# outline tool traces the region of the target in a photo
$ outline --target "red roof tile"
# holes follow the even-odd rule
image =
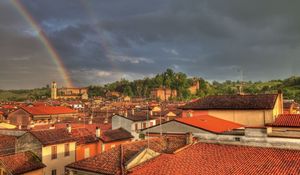
[[[121,146],[118,146],[95,156],[90,158],[85,159],[71,164],[66,167],[70,168],[89,172],[93,172],[103,174],[121,174]],[[149,141],[149,148],[157,152],[164,153],[172,153],[176,150],[186,145],[186,137],[165,137],[163,138],[154,138]],[[123,162],[127,162],[143,149],[147,148],[147,139],[142,141],[132,142],[122,145],[123,153]]]
[[[39,130],[34,130],[29,132],[34,136],[45,146],[57,144],[72,142],[74,142],[77,140],[71,136],[72,135],[68,133],[67,129],[63,128],[65,129],[57,129]]]
[[[184,106],[180,108],[184,109],[191,109],[200,110],[217,109],[241,110],[260,109],[273,109],[277,98],[278,94],[261,94],[257,95],[225,95],[213,96],[209,96],[187,104]]]
[[[300,174],[300,150],[289,150],[269,148],[238,146],[202,143],[198,143],[183,150],[173,155],[163,154],[155,158],[144,163],[137,167],[132,169],[130,174],[135,175],[172,175],[176,174],[185,175],[195,174],[216,175],[237,175],[246,174],[250,175],[265,174]]]
[[[54,125],[56,129],[66,128],[66,125],[69,124],[70,124],[72,128],[84,128],[88,129],[91,133],[95,133],[97,127],[101,129],[101,131],[105,131],[111,129],[112,125],[110,124],[98,124],[100,123],[95,124],[91,124],[75,123],[56,123]],[[33,130],[39,130],[48,129],[53,125],[51,124],[48,124],[44,125],[38,125],[34,126]]]
[[[276,118],[274,123],[270,124],[273,126],[280,127],[300,127],[300,114],[282,114],[280,115]]]
[[[0,156],[3,155],[11,154],[15,152],[15,149],[16,137],[12,136],[2,135],[0,135]]]
[[[237,129],[242,127],[244,126],[233,122],[217,118],[212,116],[206,115],[202,115],[200,116],[191,117],[179,118],[175,119],[176,121],[202,129],[212,132],[216,133],[220,133],[233,130],[233,129]]]
[[[73,128],[71,131],[71,137],[75,139],[77,144],[79,145],[82,144],[86,144],[98,142],[98,138],[96,136],[95,132],[91,132],[86,128]]]
[[[5,170],[14,175],[24,174],[25,173],[40,169],[46,167],[41,161],[41,160],[32,153],[30,152],[21,152],[23,153],[19,153],[6,156],[2,157],[0,157],[0,163],[2,163]]]
[[[104,132],[102,132],[101,137],[100,139],[104,142],[106,142],[104,143],[116,141],[123,140],[127,140],[133,138],[133,136],[126,130],[122,128],[118,128],[120,129],[108,130]]]
[[[64,114],[68,114],[77,113],[77,111],[71,109],[66,107],[60,106],[35,106],[31,107],[22,107],[22,109],[23,109],[29,113],[33,115],[47,115]]]

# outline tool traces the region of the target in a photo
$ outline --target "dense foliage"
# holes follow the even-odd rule
[[[100,96],[105,96],[106,92],[115,91],[133,97],[149,97],[152,89],[162,87],[171,88],[169,89],[177,90],[178,97],[173,100],[187,100],[199,97],[203,97],[209,95],[236,94],[239,90],[238,87],[242,85],[242,92],[251,94],[268,93],[276,93],[278,89],[283,90],[285,99],[294,99],[300,102],[300,77],[295,76],[282,80],[274,80],[263,82],[253,82],[249,81],[245,82],[233,81],[228,80],[224,82],[216,82],[218,81],[208,82],[201,78],[190,78],[185,74],[181,72],[175,72],[171,69],[167,69],[166,71],[153,77],[149,77],[139,80],[129,81],[124,79],[108,84],[101,86],[89,86],[89,97]],[[5,100],[22,101],[28,99],[41,99],[50,97],[50,90],[48,86],[43,88],[28,90],[0,90],[0,100]],[[196,95],[190,94],[188,88],[192,85],[194,81],[200,81],[200,88]]]
[[[0,101],[20,101],[31,100],[46,99],[50,97],[50,89],[49,87],[45,87],[44,88],[30,89],[32,90],[27,89],[25,90],[0,90]]]
[[[283,90],[285,99],[294,99],[300,102],[300,77],[293,76],[284,80],[274,80],[263,82],[260,81],[256,82],[249,81],[245,82],[233,81],[228,80],[224,82],[216,82],[218,81],[208,82],[201,78],[188,78],[186,74],[179,72],[177,73],[170,69],[167,69],[166,71],[151,78],[148,77],[142,80],[138,80],[130,81],[123,79],[119,81],[102,86],[90,86],[89,90],[90,96],[103,96],[106,92],[111,91],[115,91],[125,94],[123,95],[142,97],[149,97],[151,90],[155,88],[161,87],[165,87],[177,90],[178,96],[177,100],[187,100],[192,99],[198,97],[203,97],[209,95],[235,94],[240,92],[239,86],[241,88],[243,93],[251,94],[270,93],[276,93],[279,89]],[[188,89],[194,81],[200,81],[200,88],[196,95],[191,95]]]

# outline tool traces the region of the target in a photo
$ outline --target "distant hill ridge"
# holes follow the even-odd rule
[[[98,96],[105,96],[106,92],[111,91],[116,91],[122,93],[123,95],[143,97],[149,97],[151,89],[161,87],[165,87],[177,90],[179,96],[175,100],[188,100],[199,97],[203,97],[208,95],[212,95],[235,94],[240,90],[239,87],[242,83],[242,92],[250,94],[269,93],[276,93],[279,88],[283,91],[285,99],[293,99],[300,102],[300,77],[294,76],[281,80],[260,81],[256,82],[248,81],[243,82],[227,80],[223,82],[216,82],[218,81],[209,82],[199,77],[189,78],[185,73],[179,72],[175,72],[171,69],[167,69],[166,71],[153,77],[149,77],[142,79],[130,81],[124,79],[103,85],[89,86],[89,97]],[[0,90],[0,101],[23,101],[29,99],[45,99],[50,97],[50,90],[48,85],[47,87],[25,90]],[[200,81],[200,90],[194,95],[190,94],[188,88],[196,81]]]

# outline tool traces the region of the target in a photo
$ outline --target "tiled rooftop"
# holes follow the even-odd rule
[[[29,172],[40,169],[46,167],[41,161],[41,160],[32,153],[30,152],[23,152],[21,153],[13,154],[2,157],[0,157],[0,162],[2,162],[4,166],[4,168],[12,174],[15,175],[23,174]]]
[[[38,130],[30,131],[30,133],[34,136],[45,146],[56,144],[58,144],[72,142],[76,141],[68,132],[66,128],[61,128],[63,129],[56,129]]]
[[[66,107],[60,106],[35,106],[31,107],[22,107],[22,109],[23,109],[29,113],[33,115],[46,115],[63,114],[68,114],[77,113],[77,111],[71,109]]]
[[[282,114],[280,115],[276,118],[274,123],[272,123],[272,126],[281,127],[300,127],[300,114]]]
[[[175,119],[176,121],[192,126],[209,131],[209,132],[220,133],[233,130],[233,129],[237,129],[243,127],[243,125],[229,121],[228,121],[211,116],[207,115],[203,115],[199,116],[191,117],[179,118]]]
[[[11,154],[15,152],[15,149],[16,137],[12,136],[2,135],[0,135],[0,156],[3,155]]]
[[[223,145],[217,144],[198,143],[173,155],[167,154],[163,154],[131,170],[131,175],[172,175],[176,174],[185,175],[197,174],[214,175],[238,175],[245,174],[249,175],[266,174],[291,174],[295,175],[300,173],[300,151],[269,148],[250,147],[240,146]]]
[[[106,142],[111,142],[121,140],[125,140],[133,138],[133,136],[129,132],[122,128],[118,128],[120,129],[108,130],[104,132],[102,132],[100,140],[101,139],[103,142],[108,143]]]
[[[228,95],[210,96],[203,98],[187,104],[184,106],[180,108],[185,109],[197,109],[201,110],[214,109],[233,109],[237,110],[264,109],[273,109],[277,98],[278,94],[260,94],[258,95]]]
[[[144,141],[131,142],[111,149],[107,151],[90,158],[79,161],[71,164],[67,166],[69,168],[86,171],[91,172],[107,174],[121,174],[121,149],[123,154],[123,162],[127,162],[142,150],[148,147],[148,140],[142,140]],[[154,138],[149,141],[149,148],[157,152],[162,153],[172,153],[176,150],[186,145],[186,137],[171,137],[163,138]]]

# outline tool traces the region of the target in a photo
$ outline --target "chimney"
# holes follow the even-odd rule
[[[134,107],[132,110],[132,114],[134,117],[135,112]]]
[[[278,92],[278,96],[279,110],[279,114],[283,114],[283,93],[281,89],[279,89]]]
[[[191,134],[190,132],[186,134],[186,141],[187,145],[190,144],[194,143],[193,142],[193,137],[192,132]]]
[[[55,125],[53,124],[48,128],[51,129],[55,129]]]
[[[107,124],[108,123],[108,119],[106,118],[105,117],[104,124]]]
[[[67,124],[67,129],[68,133],[71,133],[72,129],[70,124]]]
[[[96,137],[99,138],[101,137],[101,129],[98,127],[96,127]]]
[[[35,123],[31,123],[30,127],[33,128],[35,127]]]

